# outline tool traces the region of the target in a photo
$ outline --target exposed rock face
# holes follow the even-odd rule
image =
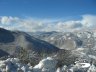
[[[76,49],[76,45],[77,46],[75,41],[71,39],[67,39],[67,41],[66,39],[62,48],[66,49],[67,50],[72,50]]]

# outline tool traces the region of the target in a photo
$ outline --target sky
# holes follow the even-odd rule
[[[0,27],[6,28],[7,29],[16,30],[29,31],[33,32],[34,31],[61,31],[76,30],[84,28],[89,28],[94,29],[96,26],[95,27],[96,21],[96,0],[0,0]]]

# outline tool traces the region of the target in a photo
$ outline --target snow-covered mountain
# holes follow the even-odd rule
[[[95,33],[90,31],[82,31],[84,32],[79,31],[77,32],[43,32],[42,34],[42,32],[38,34],[38,33],[33,34],[35,33],[32,34],[30,34],[37,38],[48,42],[61,49],[64,49],[71,50],[75,49],[79,47],[88,48],[93,48],[95,45],[96,40],[95,39]]]
[[[11,70],[8,72],[18,72],[18,70],[20,70],[19,72],[67,72],[96,72],[96,66],[95,68],[96,62],[96,32],[92,31],[86,31],[80,32],[82,31],[74,32],[42,32],[30,33],[28,34],[24,32],[16,31],[11,31],[4,29],[0,28],[0,68],[1,72],[3,72],[3,70]],[[30,66],[26,64],[30,62]],[[18,57],[16,58],[14,60],[14,57]],[[18,59],[19,57],[19,61],[17,61]],[[10,56],[11,58],[8,57]],[[49,56],[51,57],[48,57]]]

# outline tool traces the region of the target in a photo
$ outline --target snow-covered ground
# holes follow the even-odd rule
[[[76,65],[82,68],[86,68],[90,67],[90,63],[77,63]]]
[[[0,60],[0,72],[77,72],[75,71],[82,72],[96,72],[96,68],[92,63],[92,65],[89,63],[85,63],[75,62],[75,64],[73,65],[67,66],[65,65],[61,67],[57,67],[58,60],[57,62],[54,58],[48,57],[44,59],[43,59],[39,62],[40,63],[34,66],[35,67],[31,66],[31,64],[30,63],[26,64],[22,64],[18,58],[9,58],[5,60]]]
[[[29,72],[27,71],[31,72],[32,70],[32,66],[30,64],[26,65],[19,62],[21,61],[17,58],[9,58],[5,60],[0,60],[0,72]]]

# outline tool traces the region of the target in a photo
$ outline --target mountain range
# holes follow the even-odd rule
[[[59,67],[62,63],[64,66],[64,64],[68,65],[74,63],[76,59],[87,59],[88,61],[92,60],[96,61],[96,45],[95,47],[96,40],[96,36],[95,32],[89,31],[79,32],[81,31],[77,32],[54,32],[56,31],[48,32],[36,32],[34,33],[18,31],[12,31],[1,28],[0,29],[0,57],[6,56],[10,55],[8,56],[18,56],[16,57],[20,56],[21,59],[23,59],[22,56],[26,59],[25,60],[29,58],[30,57],[26,55],[32,55],[30,56],[34,59],[34,55],[35,53],[35,58],[36,60],[33,60],[36,61],[39,58],[38,63],[42,57],[40,55],[44,56],[48,56],[49,55],[55,57],[59,62]],[[30,60],[32,61],[32,59]],[[34,64],[35,62],[33,62]]]

